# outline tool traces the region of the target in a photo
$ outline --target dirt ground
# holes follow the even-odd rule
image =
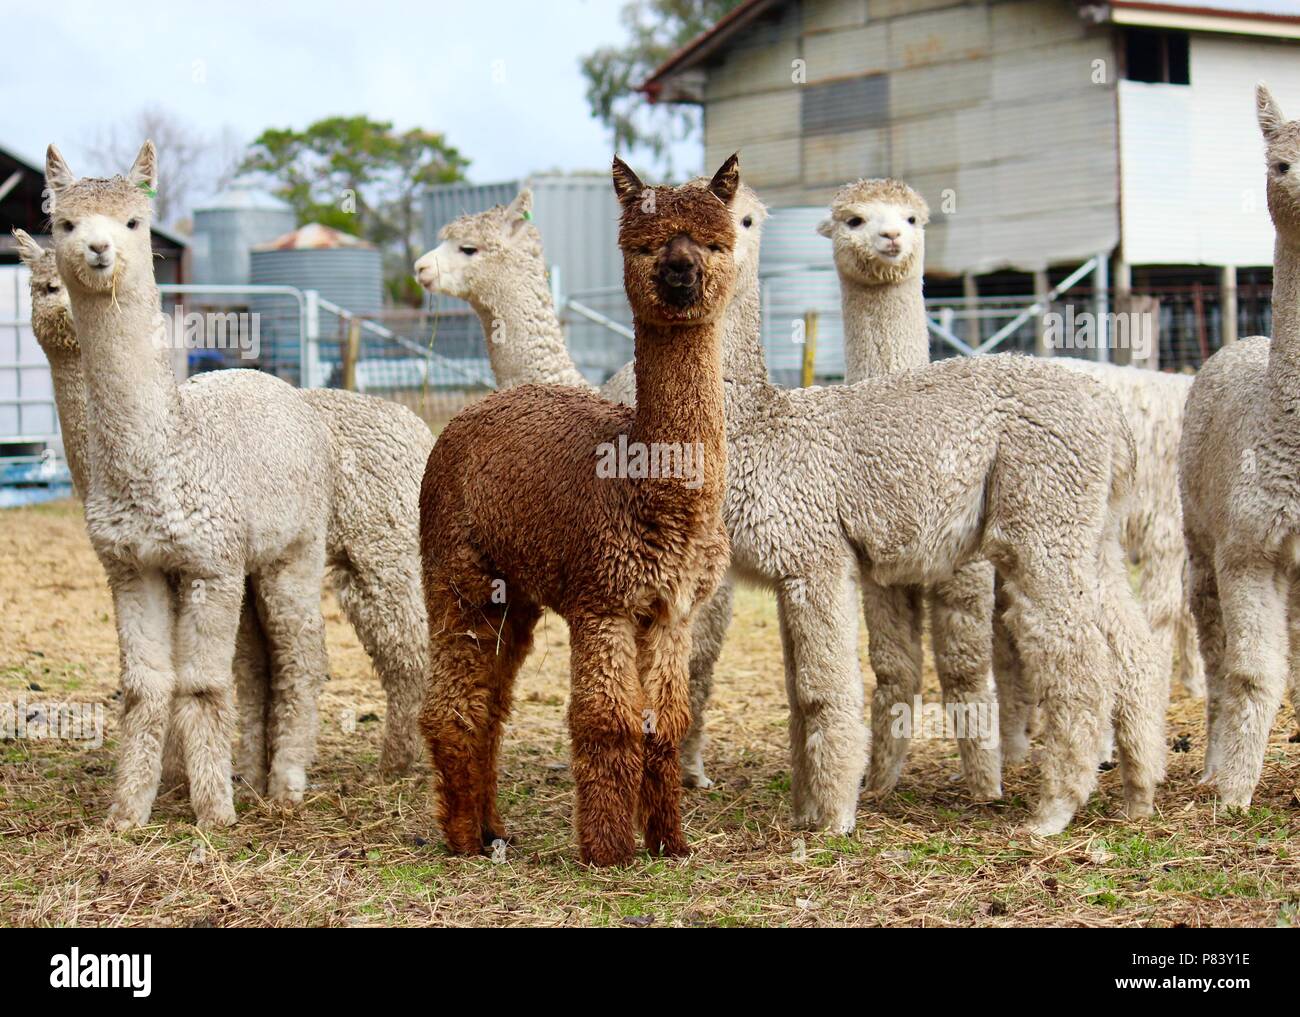
[[[64,503],[0,513],[0,703],[102,702],[108,730],[102,747],[27,738],[0,742],[0,925],[819,925],[1300,925],[1300,745],[1287,743],[1296,721],[1287,705],[1277,719],[1255,805],[1247,814],[1223,812],[1195,782],[1204,749],[1201,705],[1177,692],[1170,713],[1170,779],[1157,798],[1158,816],[1134,825],[1121,818],[1118,771],[1102,773],[1099,792],[1065,835],[1045,841],[1017,835],[1036,776],[1031,764],[1007,772],[1003,802],[972,806],[959,783],[953,742],[916,741],[898,790],[881,802],[861,802],[857,832],[845,837],[798,833],[789,827],[786,713],[779,640],[771,596],[743,590],[716,682],[706,761],[716,787],[686,792],[683,813],[694,856],[666,862],[643,856],[628,869],[601,871],[579,865],[570,825],[573,789],[566,762],[567,635],[562,620],[547,617],[521,677],[503,754],[502,813],[515,840],[502,859],[448,857],[432,820],[427,770],[397,783],[381,783],[376,772],[383,699],[367,658],[332,600],[326,598],[331,676],[322,696],[320,750],[307,803],[291,814],[241,796],[238,825],[215,835],[197,831],[182,793],[160,796],[149,828],[123,836],[102,829],[110,795],[116,718],[117,654],[106,582],[85,537],[78,504]]]

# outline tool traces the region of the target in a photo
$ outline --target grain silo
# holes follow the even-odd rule
[[[816,233],[817,224],[828,215],[825,206],[799,206],[772,209],[763,228],[760,267],[763,291],[762,326],[769,371],[774,381],[788,385],[799,385],[804,349],[801,339],[805,314],[815,312],[818,316],[815,374],[818,379],[843,378],[844,365],[840,291],[829,241]]]
[[[252,249],[250,261],[250,282],[254,285],[288,286],[318,292],[321,298],[355,314],[374,315],[383,309],[383,277],[381,252],[367,241],[314,222]],[[255,297],[253,309],[261,315],[262,364],[266,369],[295,380],[299,379],[299,341],[296,303],[288,297]],[[337,316],[322,309],[319,318],[321,372],[303,380],[318,385],[328,376],[333,362],[339,360],[339,344],[347,327]]]
[[[199,284],[244,285],[250,280],[250,252],[254,247],[292,231],[297,223],[295,213],[288,204],[247,182],[237,182],[194,213],[194,228],[191,244],[192,282]]]

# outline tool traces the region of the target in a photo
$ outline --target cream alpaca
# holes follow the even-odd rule
[[[1256,91],[1257,118],[1265,141],[1268,207],[1276,230],[1273,294],[1273,341],[1255,336],[1218,351],[1200,370],[1187,402],[1180,456],[1180,488],[1188,553],[1192,604],[1206,669],[1208,738],[1203,781],[1215,783],[1224,804],[1247,808],[1260,778],[1270,729],[1290,674],[1293,705],[1300,707],[1300,591],[1295,564],[1300,558],[1300,496],[1294,479],[1300,456],[1300,326],[1300,121],[1287,121],[1270,92],[1261,84]]]
[[[846,382],[850,384],[929,365],[929,341],[922,287],[925,227],[930,211],[922,198],[900,181],[860,180],[841,189],[833,199],[830,217],[820,224],[817,232],[831,240],[841,288]],[[992,652],[993,568],[986,562],[973,562],[957,570],[951,578],[938,582],[929,590],[932,644],[944,702],[993,713]],[[902,586],[883,587],[864,581],[863,596],[877,699],[909,702],[920,695],[922,672],[923,591]],[[976,798],[998,798],[1001,793],[999,745],[973,732],[957,741],[968,789]],[[873,742],[868,788],[877,794],[890,790],[897,781],[907,751],[907,738],[892,737]],[[1005,693],[999,698],[1008,702],[1019,700]]]
[[[274,378],[250,371],[216,372],[179,387],[156,352],[163,334],[150,242],[148,196],[157,187],[155,148],[146,141],[126,178],[76,180],[53,145],[47,154],[46,181],[54,202],[52,217],[58,271],[68,291],[85,370],[90,477],[85,506],[88,535],[106,571],[112,589],[122,664],[123,705],[115,799],[108,821],[119,830],[147,823],[158,785],[169,710],[184,754],[193,806],[201,825],[224,825],[234,821],[229,748],[232,669],[247,575],[253,583],[279,677],[268,792],[278,801],[300,800],[315,743],[316,693],[327,667],[319,599],[333,466],[329,433],[292,388]],[[230,422],[247,422],[233,436]]]
[[[335,500],[327,535],[327,569],[343,609],[373,661],[388,700],[380,771],[389,774],[403,774],[424,752],[417,725],[427,654],[427,630],[418,572],[417,534],[419,480],[433,440],[427,426],[410,411],[384,400],[333,390],[309,390],[301,393],[329,428],[336,450]],[[89,489],[85,383],[71,310],[52,251],[44,251],[26,232],[15,230],[19,255],[31,270],[33,330],[50,363],[67,460],[78,493]],[[252,600],[246,597],[234,672],[241,722],[236,764],[239,775],[260,793],[265,793],[269,762],[267,755],[271,671],[265,638]],[[183,764],[171,768],[183,779]]]
[[[428,290],[468,301],[480,317],[495,378],[501,388],[533,383],[592,387],[572,362],[546,281],[546,270],[540,233],[531,219],[532,193],[526,188],[508,205],[461,217],[444,227],[438,245],[414,264],[418,281]],[[693,629],[691,664],[692,726],[681,746],[682,781],[689,786],[711,786],[703,766],[704,710],[711,688],[713,666],[721,650],[731,615],[733,586],[725,579],[711,599],[699,610]],[[605,398],[630,405],[635,402],[634,363],[630,362],[598,389]],[[738,268],[757,256],[758,238],[752,219],[739,227],[735,258]]]
[[[732,569],[777,588],[791,709],[792,786],[796,821],[841,832],[852,829],[866,739],[856,647],[855,578],[881,586],[933,584],[980,557],[995,564],[1012,604],[1006,618],[1040,694],[1045,724],[1041,790],[1029,830],[1051,835],[1063,830],[1095,786],[1097,750],[1109,719],[1115,718],[1129,815],[1148,815],[1164,767],[1163,710],[1148,629],[1128,586],[1119,540],[1118,514],[1132,482],[1134,450],[1119,408],[1096,384],[1026,358],[1007,356],[953,360],[850,386],[785,390],[769,383],[760,337],[758,284],[738,282],[726,336],[729,490],[724,512],[732,542]],[[911,703],[878,695],[871,705],[875,742],[892,737],[892,720]],[[883,629],[906,632],[904,620]],[[885,682],[898,695],[902,684]]]

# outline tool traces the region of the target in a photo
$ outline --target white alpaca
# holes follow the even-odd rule
[[[930,212],[923,199],[903,183],[887,180],[863,180],[840,189],[833,199],[830,217],[818,225],[818,233],[831,240],[841,288],[846,384],[929,365],[929,345],[922,285],[924,262],[924,228]],[[987,562],[971,562],[926,591],[915,589],[906,597],[865,583],[862,596],[873,662],[883,663],[885,679],[902,681],[897,690],[882,683],[879,672],[876,695],[890,702],[913,701],[921,693],[923,610],[927,592],[931,608],[931,639],[945,707],[982,709],[988,717],[995,711],[991,679],[994,570]],[[975,798],[998,798],[1001,794],[999,745],[975,731],[957,739],[966,782]],[[907,751],[906,737],[873,741],[867,788],[880,795],[896,785]]]
[[[819,226],[819,233],[832,239],[842,295],[847,382],[929,363],[929,340],[923,299],[924,231],[930,212],[923,198],[898,180],[860,180],[841,189],[832,200],[830,217]],[[1167,496],[1176,484],[1183,406],[1192,378],[1061,357],[1051,363],[1091,375],[1117,399],[1135,436],[1139,468],[1122,529],[1125,548],[1140,568],[1143,603],[1156,640],[1157,659],[1171,668],[1174,639],[1179,638],[1179,675],[1190,693],[1203,695],[1204,681],[1184,584],[1185,561],[1180,505]],[[956,660],[984,663],[989,641],[987,624],[961,607],[983,610],[991,605],[992,570],[983,563],[967,567],[934,591],[937,614],[932,621],[940,680],[945,681],[945,663],[938,644],[949,626],[955,629],[942,641],[957,648]],[[1021,682],[1013,647],[1006,645],[1005,626],[998,624],[995,647],[1004,761],[1022,760],[1029,749],[1026,728],[1032,694]]]
[[[334,504],[327,534],[327,571],[344,610],[372,660],[388,699],[380,771],[393,775],[404,773],[424,752],[417,724],[427,660],[427,627],[419,579],[417,537],[419,483],[433,440],[427,425],[407,409],[386,401],[330,389],[301,392],[329,429],[335,448]],[[70,303],[59,276],[53,251],[44,251],[28,234],[15,229],[18,253],[31,270],[32,329],[50,364],[66,457],[76,490],[83,495],[89,488],[86,388]],[[269,703],[272,674],[265,636],[252,599],[246,596],[236,657],[235,680],[241,721],[236,766],[241,777],[260,793],[267,792]],[[183,760],[176,760],[177,776],[184,777]]]
[[[291,386],[251,371],[215,372],[178,387],[158,349],[167,340],[152,266],[149,195],[157,187],[155,150],[147,141],[126,178],[76,180],[53,145],[46,162],[57,264],[70,300],[85,373],[90,477],[85,503],[87,533],[108,576],[114,602],[122,666],[123,707],[115,798],[108,822],[119,830],[147,823],[158,787],[169,711],[183,750],[195,814],[203,826],[233,823],[230,752],[232,669],[247,575],[252,582],[277,674],[268,792],[276,801],[300,801],[315,744],[316,692],[327,671],[320,597],[334,466],[329,432]]]
[[[729,488],[725,513],[733,544],[733,569],[778,591],[790,704],[795,821],[840,832],[852,830],[867,744],[856,650],[857,613],[853,603],[858,570],[880,586],[899,584],[898,602],[906,601],[908,586],[935,582],[980,554],[999,565],[1015,603],[1009,615],[1031,672],[1041,676],[1047,746],[1040,800],[1030,829],[1043,834],[1061,831],[1095,784],[1095,757],[1105,720],[1116,713],[1124,769],[1126,803],[1132,816],[1148,813],[1163,766],[1162,713],[1146,627],[1124,576],[1115,514],[1133,472],[1131,438],[1114,402],[1093,384],[1020,357],[942,364],[895,378],[827,389],[781,390],[768,382],[759,333],[758,259],[738,256],[739,276],[726,323]],[[753,192],[743,186],[733,205],[741,244],[756,236],[765,211]],[[911,703],[873,702],[873,727],[884,738]]]
[[[1256,336],[1225,347],[1208,360],[1198,375],[1187,402],[1180,459],[1180,481],[1192,598],[1207,678],[1207,748],[1203,782],[1215,782],[1222,802],[1231,807],[1248,807],[1260,777],[1270,729],[1290,673],[1292,704],[1300,708],[1300,590],[1295,567],[1300,558],[1300,490],[1295,479],[1300,457],[1300,174],[1300,121],[1287,121],[1269,91],[1261,84],[1256,91],[1257,118],[1265,141],[1268,207],[1276,230],[1273,293],[1273,341]]]
[[[426,289],[468,301],[480,318],[494,375],[501,389],[523,384],[557,384],[591,388],[571,358],[547,283],[541,236],[531,217],[532,193],[524,188],[509,205],[460,217],[442,228],[439,246],[423,255],[415,264],[417,279]],[[713,596],[699,611],[694,627],[690,668],[693,723],[680,749],[683,784],[707,788],[712,783],[703,769],[704,711],[711,688],[713,668],[724,641],[732,610],[733,585],[724,579]],[[634,365],[630,362],[598,389],[606,399],[631,405],[635,402]],[[757,254],[757,234],[742,234],[734,256],[738,266]]]

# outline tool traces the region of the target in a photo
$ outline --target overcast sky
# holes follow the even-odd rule
[[[420,3],[269,0],[207,3],[108,4],[63,0],[57,3],[6,3],[2,14],[7,44],[0,71],[0,144],[35,159],[55,140],[76,171],[98,129],[150,103],[165,106],[211,136],[228,126],[245,143],[267,126],[300,127],[323,116],[362,113],[407,127],[438,129],[471,160],[470,179],[481,182],[513,178],[543,169],[608,169],[611,153],[608,135],[589,115],[577,59],[592,49],[625,39],[618,17],[622,0],[426,0]],[[698,170],[699,145],[683,148],[683,170]]]

